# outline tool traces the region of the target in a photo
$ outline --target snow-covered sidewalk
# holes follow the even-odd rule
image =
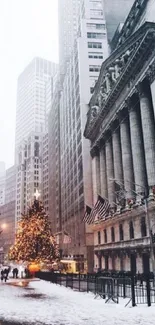
[[[4,284],[0,285],[0,319],[8,320],[14,322],[14,321],[24,323],[39,325],[43,324],[54,325],[127,325],[154,325],[155,319],[155,305],[149,308],[146,306],[139,306],[134,308],[124,307],[126,302],[122,300],[119,305],[111,303],[105,304],[103,299],[94,299],[94,294],[81,293],[43,281],[35,281],[30,283],[29,288],[22,288]]]

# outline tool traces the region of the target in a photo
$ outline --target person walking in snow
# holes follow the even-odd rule
[[[7,281],[8,277],[8,271],[9,270],[5,269],[4,268],[3,275],[5,282]]]
[[[4,272],[2,268],[1,273],[1,280],[3,283],[4,276]]]
[[[15,278],[18,278],[18,269],[16,268],[14,269],[15,273]]]

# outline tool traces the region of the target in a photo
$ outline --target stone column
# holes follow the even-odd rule
[[[122,152],[123,174],[124,182],[124,187],[126,191],[126,199],[132,199],[134,196],[134,191],[133,193],[134,185],[133,167],[132,156],[131,146],[130,135],[129,122],[127,112],[125,112],[124,115],[121,116],[120,125],[121,144]]]
[[[98,194],[100,194],[101,187],[100,182],[100,164],[99,153],[96,152],[92,159],[92,173],[93,189],[93,203],[95,204],[97,200]]]
[[[134,101],[134,99],[131,101],[130,99],[129,106],[129,117],[130,123],[131,143],[132,152],[135,184],[135,192],[139,194],[144,194],[146,193],[147,183],[146,168],[145,163],[145,159],[143,143],[143,139],[141,125],[140,118],[139,105],[135,104],[138,100],[136,96]],[[137,202],[141,201],[140,200],[140,196],[137,196]]]
[[[106,164],[107,178],[108,196],[109,202],[112,208],[113,207],[115,206],[114,201],[115,203],[115,189],[114,182],[110,180],[114,178],[114,169],[113,158],[112,143],[110,135],[108,137],[108,140],[106,140]]]
[[[150,89],[148,85],[149,84],[142,82],[144,83],[139,84],[138,87],[139,92],[140,108],[142,125],[145,154],[146,167],[147,173],[147,179],[150,192],[150,195],[152,195],[152,188],[154,187],[155,183],[155,127],[153,110]]]
[[[147,77],[149,81],[150,85],[151,92],[152,98],[153,109],[154,115],[155,117],[155,62],[153,62],[153,63],[149,68],[147,73]]]
[[[123,175],[122,158],[121,144],[120,137],[120,129],[116,123],[114,125],[114,130],[112,134],[112,140],[113,150],[114,168],[114,178],[119,181],[117,182],[123,183]]]
[[[107,185],[107,181],[106,164],[106,156],[105,149],[105,145],[104,143],[100,150],[100,174],[101,190],[101,195],[102,197],[106,197],[107,198],[108,196]]]
[[[120,213],[120,205],[124,204],[123,203],[123,199],[122,194],[120,191],[124,188],[123,183],[124,182],[123,177],[122,155],[122,154],[120,138],[120,128],[118,122],[115,121],[114,125],[113,123],[112,141],[113,151],[114,169],[114,176],[115,180],[114,184],[116,201],[117,207],[117,212]]]

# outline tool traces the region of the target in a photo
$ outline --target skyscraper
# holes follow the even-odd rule
[[[97,81],[102,61],[108,57],[108,47],[106,29],[102,4],[101,0],[97,1],[97,6],[91,1],[85,0],[77,1],[71,0],[66,2],[64,7],[64,1],[59,1],[60,61],[60,74],[54,95],[54,99],[51,111],[49,117],[49,189],[50,198],[49,213],[52,219],[53,231],[62,234],[60,242],[63,257],[68,258],[71,256],[78,262],[77,267],[81,269],[92,271],[93,265],[93,238],[89,227],[86,228],[82,220],[84,213],[84,208],[85,204],[92,205],[92,192],[91,167],[89,155],[89,144],[83,137],[83,133],[88,107],[88,103],[96,81]],[[63,243],[63,233],[68,233],[71,239],[70,244]]]
[[[20,76],[18,80],[17,99],[16,128],[16,144],[15,142],[17,172],[16,183],[16,220],[20,219],[21,213],[26,213],[28,206],[31,202],[33,195],[37,188],[42,190],[42,158],[43,138],[47,131],[47,116],[46,107],[48,111],[47,96],[47,89],[46,85],[49,81],[51,84],[51,78],[55,75],[57,68],[56,64],[37,57],[33,59]]]
[[[66,60],[70,57],[74,44],[75,39],[77,34],[78,24],[78,18],[80,7],[80,1],[82,0],[58,0],[58,8],[59,28],[59,63],[62,68]]]
[[[16,123],[16,127],[15,146],[16,150],[22,141],[26,139],[28,135],[32,132],[37,132],[41,133],[45,132],[45,91],[46,83],[50,78],[52,76],[56,73],[57,65],[49,61],[36,57],[32,61],[25,69],[21,74],[18,79],[17,96]]]

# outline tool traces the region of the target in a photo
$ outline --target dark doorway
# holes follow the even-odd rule
[[[109,265],[108,256],[105,256],[105,270],[108,270],[109,269]]]
[[[102,256],[99,256],[98,258],[99,266],[99,270],[103,269],[102,268]]]
[[[149,273],[150,271],[150,266],[149,255],[147,254],[143,254],[142,256],[143,270],[144,273]]]
[[[136,255],[135,254],[131,254],[130,260],[131,270],[132,274],[136,274],[137,269],[136,264]]]

